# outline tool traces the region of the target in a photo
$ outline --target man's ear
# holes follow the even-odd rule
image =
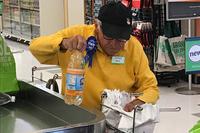
[[[95,28],[97,29],[99,25],[98,24],[98,20],[96,19],[94,19]]]
[[[95,19],[94,22],[95,28],[95,32],[98,33],[99,31],[100,26],[97,19]]]

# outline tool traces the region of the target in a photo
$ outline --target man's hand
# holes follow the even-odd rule
[[[124,110],[127,112],[131,112],[136,106],[137,104],[138,106],[144,104],[145,102],[138,99],[134,99],[134,100],[125,105]]]
[[[68,51],[77,50],[81,51],[85,50],[86,46],[86,40],[80,35],[76,35],[70,38],[67,38],[63,39],[60,45],[60,49],[63,50],[70,50]]]

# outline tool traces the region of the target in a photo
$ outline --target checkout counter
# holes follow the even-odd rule
[[[19,92],[11,94],[16,96],[16,102],[7,104],[0,107],[0,133],[113,133],[122,132],[114,128],[109,128],[106,124],[106,119],[103,113],[97,110],[89,110],[82,107],[70,105],[65,104],[62,95],[56,92],[55,93],[55,88],[46,88],[48,81],[43,77],[52,77],[53,81],[59,79],[59,74],[60,70],[56,67],[52,67],[50,69],[46,70],[46,67],[42,68],[32,67],[32,81],[27,82],[23,81],[18,81],[20,89]],[[135,128],[135,133],[154,133],[154,128],[156,123],[147,123]],[[159,112],[177,112],[181,110],[179,106],[176,108],[161,108]],[[52,74],[50,75],[45,75],[45,72],[39,73],[39,75],[35,74],[35,70],[45,70]]]
[[[35,86],[33,84],[22,81],[19,81],[20,91],[9,95],[16,95],[16,101],[13,103],[9,103],[0,107],[0,133],[105,133],[105,117],[102,112],[95,110],[88,110],[84,108],[76,106],[70,105],[66,105],[61,95],[57,93],[47,89],[43,89]]]

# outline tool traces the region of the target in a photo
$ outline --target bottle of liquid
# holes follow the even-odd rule
[[[84,67],[85,63],[84,62],[84,58],[83,53],[77,50],[75,50],[71,56],[67,67],[66,80],[65,98],[65,103],[71,105],[80,105],[82,102],[83,98],[82,93],[83,93],[84,77]]]

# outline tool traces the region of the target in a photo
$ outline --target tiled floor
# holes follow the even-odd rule
[[[183,86],[187,86],[187,83],[181,82],[181,83],[173,85],[172,87],[168,87],[160,86],[160,98],[158,102],[160,108],[172,108],[181,107],[181,111],[177,112],[161,112],[160,115],[160,120],[158,124],[157,122],[155,129],[154,128],[154,133],[187,133],[190,128],[200,119],[200,106],[197,105],[200,104],[200,95],[184,95],[176,94],[174,90],[178,87]],[[28,50],[27,45],[23,45],[7,41],[12,50],[14,51],[23,49],[25,51],[22,53],[18,53],[14,54],[15,60],[16,60],[17,74],[17,78],[20,79],[27,80],[31,81],[31,68],[36,65],[37,66],[42,66],[31,54]],[[45,71],[46,75],[42,77],[47,79],[52,78],[53,74],[53,73]],[[200,89],[200,84],[196,86]]]

